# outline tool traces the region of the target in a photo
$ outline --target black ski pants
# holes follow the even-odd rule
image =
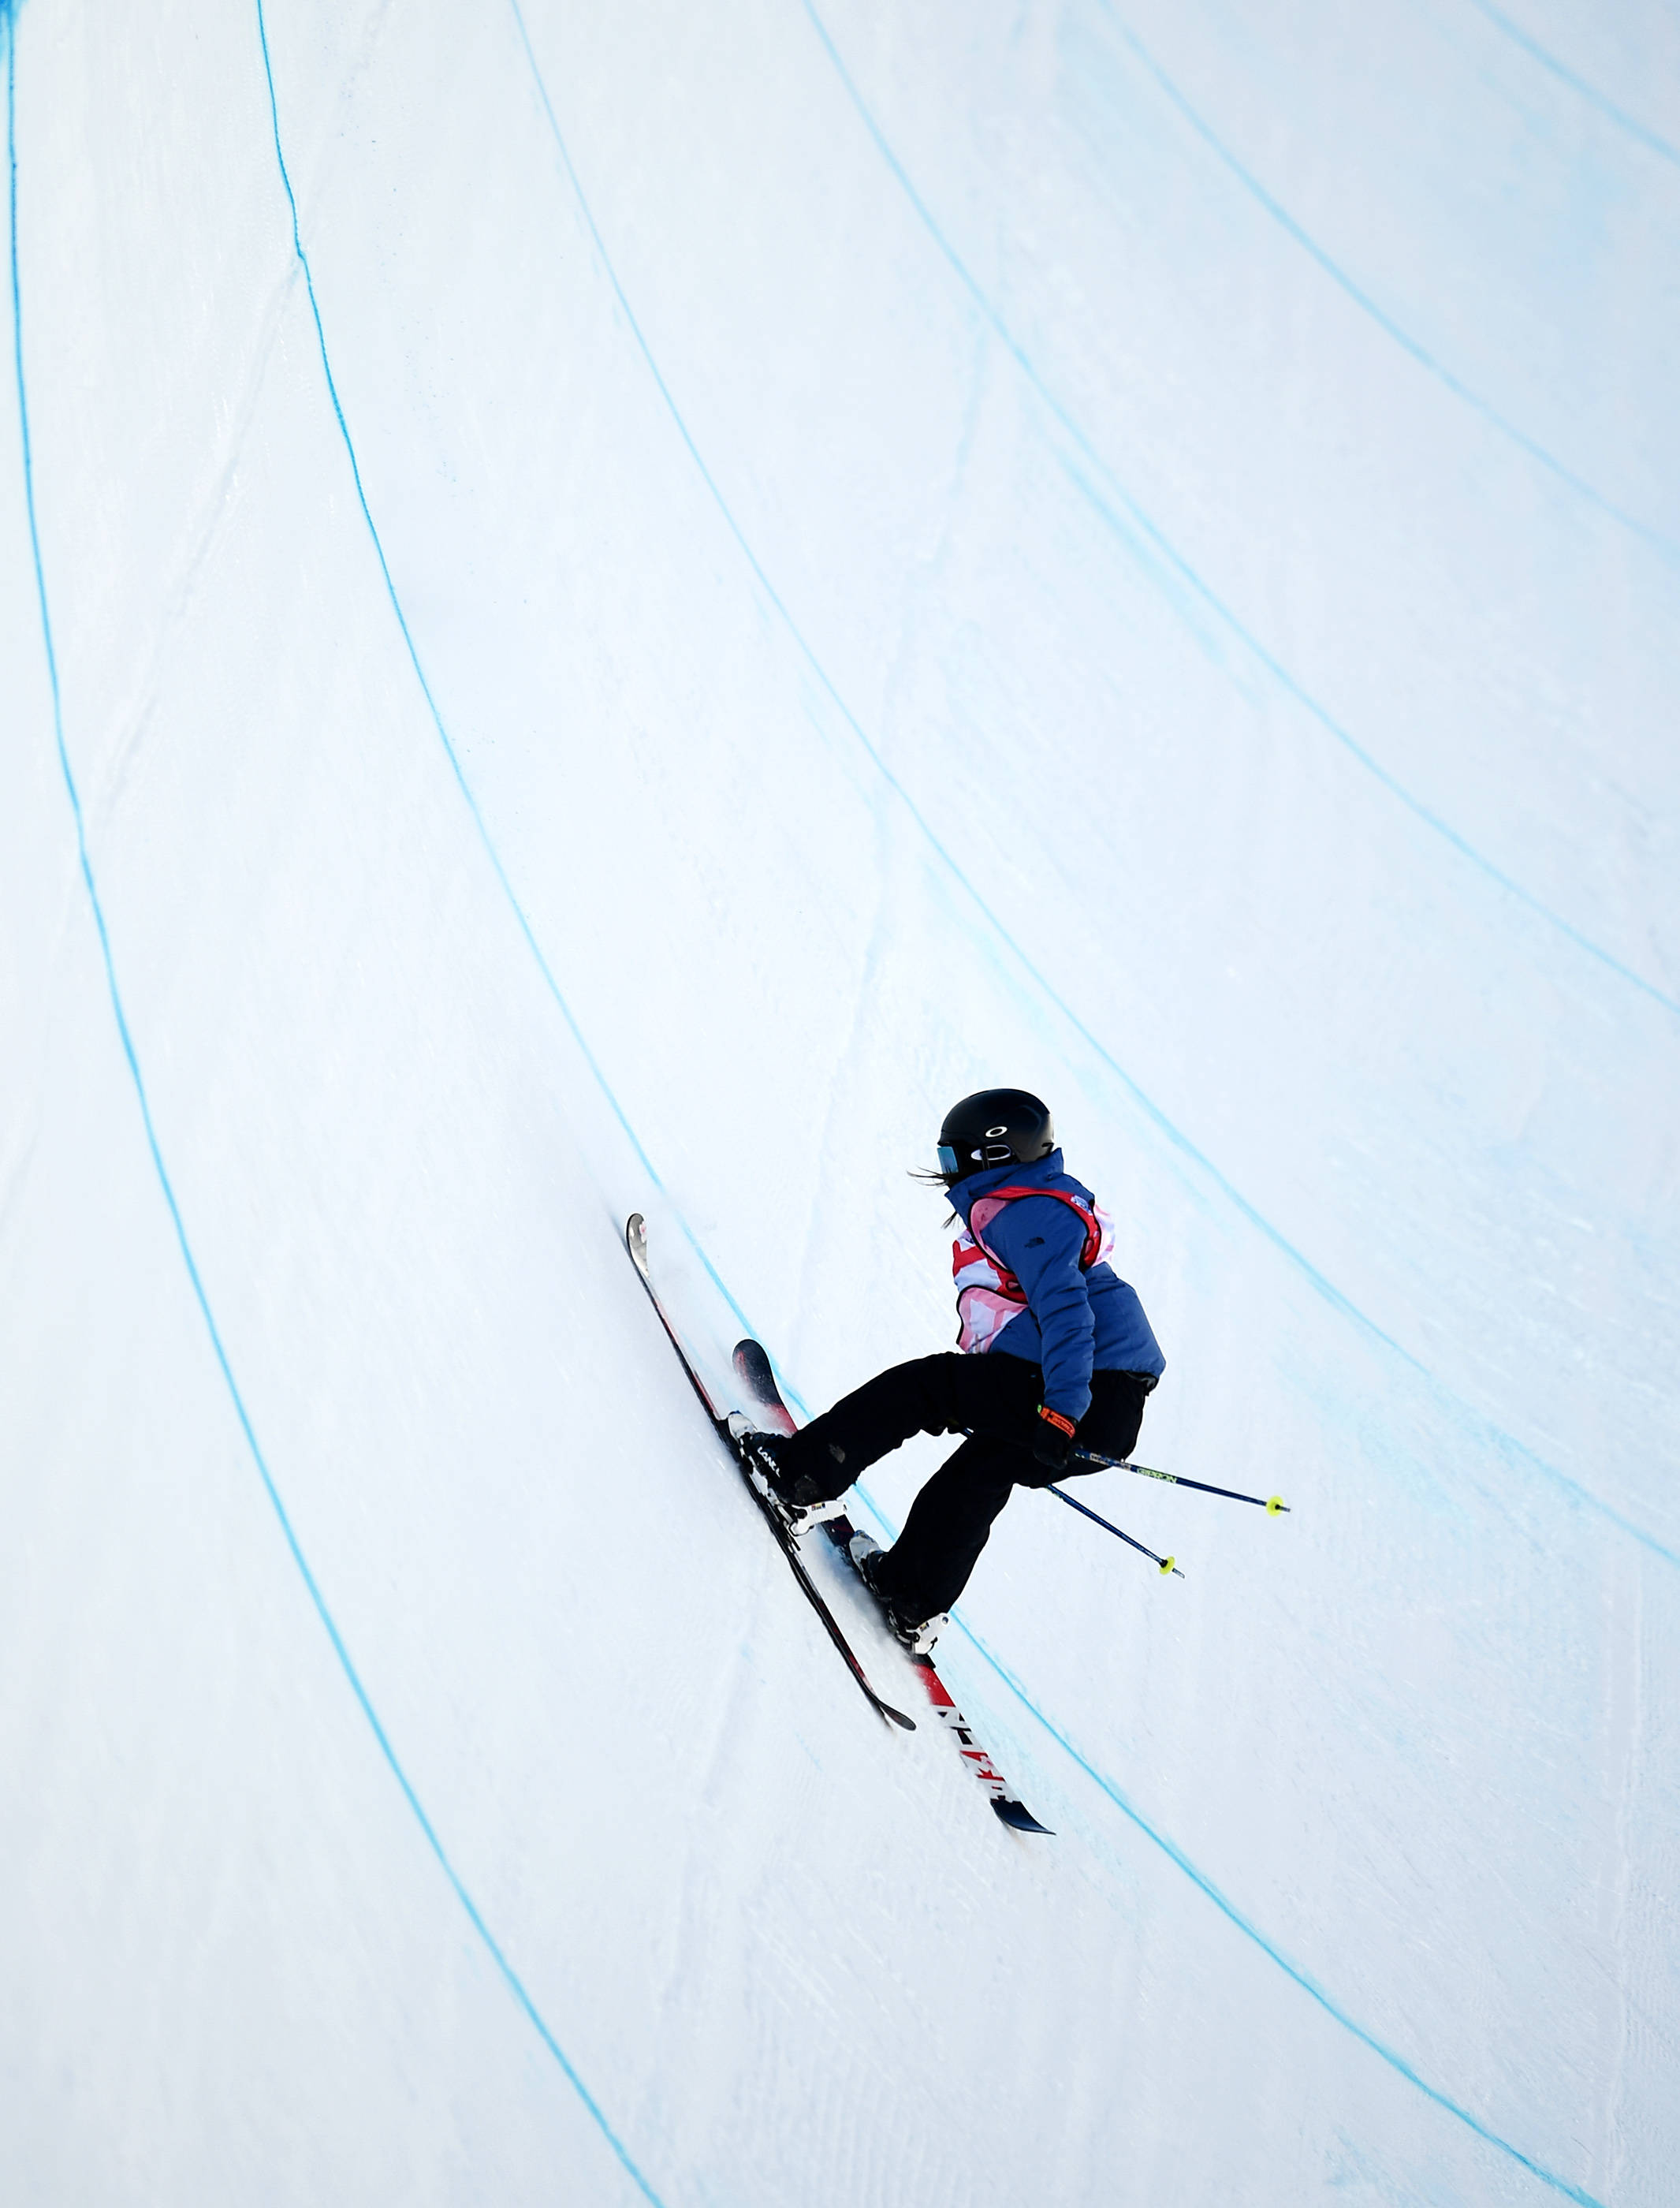
[[[1043,1388],[1042,1368],[1005,1352],[978,1355],[939,1353],[892,1367],[846,1397],[805,1428],[780,1454],[790,1470],[809,1474],[830,1497],[837,1497],[865,1469],[914,1434],[969,1431],[971,1435],[918,1494],[902,1533],[880,1568],[882,1588],[900,1610],[922,1618],[948,1610],[960,1595],[1013,1486],[1044,1486],[1059,1476],[1033,1458],[1031,1446]],[[1153,1375],[1100,1370],[1093,1374],[1091,1406],[1078,1427],[1077,1444],[1114,1457],[1126,1457],[1135,1445]]]

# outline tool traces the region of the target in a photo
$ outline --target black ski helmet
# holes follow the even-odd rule
[[[1028,1164],[1043,1158],[1056,1147],[1050,1110],[1039,1098],[1014,1089],[994,1089],[967,1096],[948,1111],[941,1130],[938,1153],[941,1172],[948,1185],[972,1174],[1010,1163]]]

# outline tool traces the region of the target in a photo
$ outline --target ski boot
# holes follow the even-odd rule
[[[921,1619],[901,1609],[889,1592],[881,1584],[877,1575],[885,1553],[868,1533],[855,1530],[847,1548],[855,1569],[878,1604],[889,1629],[912,1656],[930,1654],[948,1618],[945,1612]]]
[[[769,1503],[784,1525],[792,1535],[843,1514],[840,1500],[822,1496],[807,1474],[787,1470],[780,1454],[791,1437],[765,1433],[753,1426],[742,1413],[736,1413],[728,1419],[729,1430],[748,1477],[756,1491]]]

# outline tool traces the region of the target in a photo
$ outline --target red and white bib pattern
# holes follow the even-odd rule
[[[973,1203],[967,1226],[953,1245],[953,1268],[960,1319],[959,1349],[966,1353],[983,1353],[990,1348],[999,1333],[1028,1305],[1018,1279],[985,1245],[984,1230],[1007,1203],[1028,1197],[1046,1197],[1066,1204],[1079,1216],[1085,1227],[1085,1242],[1079,1262],[1083,1272],[1109,1257],[1115,1239],[1113,1221],[1101,1206],[1063,1191],[1044,1187],[1010,1186],[987,1192]]]

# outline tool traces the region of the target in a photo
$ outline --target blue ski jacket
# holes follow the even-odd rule
[[[983,1229],[986,1245],[1016,1278],[1027,1305],[992,1335],[987,1350],[1019,1357],[1043,1366],[1045,1407],[1077,1422],[1090,1407],[1092,1371],[1117,1370],[1159,1377],[1166,1365],[1135,1290],[1103,1262],[1079,1269],[1087,1235],[1079,1215],[1062,1201],[1024,1197],[1009,1201],[993,1215]],[[1031,1166],[1013,1164],[965,1178],[949,1189],[950,1201],[966,1227],[976,1202],[995,1190],[1008,1187],[1059,1189],[1092,1206],[1093,1193],[1065,1172],[1060,1149]]]

